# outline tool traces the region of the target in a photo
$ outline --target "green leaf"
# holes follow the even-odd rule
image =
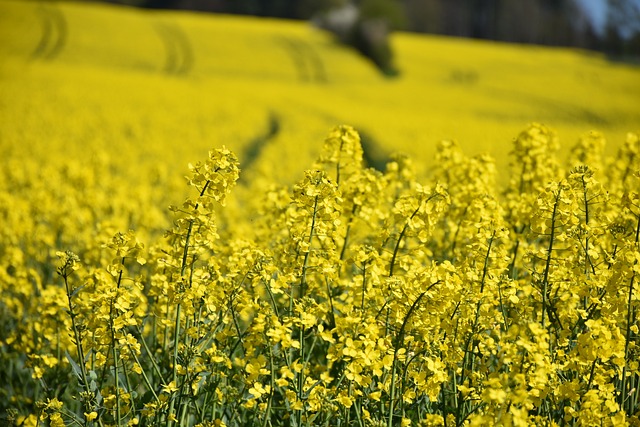
[[[71,356],[67,350],[65,353],[67,359],[72,367],[72,368],[78,379],[82,385],[83,381],[82,371],[80,367]]]

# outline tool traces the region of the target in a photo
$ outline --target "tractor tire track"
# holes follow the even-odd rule
[[[284,36],[279,38],[279,41],[285,50],[287,54],[292,60],[300,81],[306,82],[327,83],[327,75],[323,60],[316,50],[310,44],[299,39]]]
[[[42,33],[38,44],[31,54],[31,59],[52,60],[56,58],[63,49],[67,41],[68,35],[68,26],[64,15],[60,9],[51,4],[40,4],[37,10],[42,26]]]
[[[382,144],[378,141],[370,134],[358,127],[358,131],[360,135],[363,152],[363,160],[365,165],[383,173],[386,171],[386,167],[391,158],[390,154],[384,149]]]
[[[194,66],[194,55],[192,46],[185,32],[175,23],[159,22],[153,25],[165,48],[165,63],[163,68],[163,72],[170,75],[183,76],[188,74]]]
[[[250,170],[252,165],[258,160],[266,145],[280,132],[281,124],[280,118],[273,112],[270,112],[269,116],[268,127],[266,131],[258,135],[251,140],[244,149],[240,157],[242,162],[242,168],[246,170]],[[239,182],[241,183],[245,183],[246,175],[241,174]]]

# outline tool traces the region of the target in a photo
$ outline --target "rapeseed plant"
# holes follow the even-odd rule
[[[145,15],[112,7],[59,2],[52,6],[5,0],[0,1],[1,94],[12,101],[0,107],[3,163],[0,172],[0,319],[0,409],[10,425],[380,426],[411,425],[639,425],[638,291],[640,216],[640,147],[637,133],[620,134],[637,120],[637,70],[573,52],[538,49],[515,53],[514,47],[398,34],[394,40],[403,77],[390,84],[323,36],[296,24],[160,13]],[[494,159],[477,153],[521,128],[521,117],[539,117],[559,131],[533,123],[514,138],[511,172],[504,172],[508,150],[493,150]],[[188,171],[189,198],[177,172],[213,139],[233,149],[218,149]],[[324,144],[313,144],[342,116],[370,133],[363,143],[355,129],[343,125],[332,130]],[[558,141],[596,123],[608,132],[584,134],[573,148]],[[161,49],[171,33],[181,39],[179,56],[173,58]],[[390,106],[401,120],[386,121]],[[476,77],[466,82],[454,79],[460,73]],[[239,163],[247,166],[237,187]],[[169,150],[175,163],[160,161]],[[378,170],[367,167],[364,159],[374,160]],[[224,36],[238,43],[215,43]],[[435,145],[433,139],[459,137]],[[32,31],[50,24],[53,31]],[[307,54],[292,59],[294,49]],[[392,147],[406,153],[385,153]]]
[[[2,189],[1,197],[13,205],[2,214],[14,227],[2,231],[2,342],[7,420],[22,425],[372,426],[425,425],[634,425],[638,423],[638,290],[640,218],[640,160],[637,134],[629,134],[616,158],[603,157],[604,136],[591,132],[578,141],[565,164],[556,158],[557,137],[548,127],[533,123],[514,140],[513,178],[505,188],[498,188],[495,162],[488,156],[467,157],[453,140],[438,145],[438,169],[421,178],[409,156],[392,155],[384,172],[366,168],[358,132],[342,125],[330,132],[314,164],[295,185],[257,184],[267,190],[244,201],[230,197],[240,174],[238,158],[226,147],[211,151],[205,161],[188,166],[187,186],[195,193],[157,222],[137,221],[116,176],[101,181],[116,200],[104,199],[94,179],[99,164],[51,168],[49,177],[61,186],[51,193],[43,190],[30,162],[2,173],[30,192],[30,198]],[[61,199],[74,209],[65,215],[58,207]]]

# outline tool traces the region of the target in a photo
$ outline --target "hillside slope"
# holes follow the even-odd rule
[[[510,141],[528,122],[539,121],[556,130],[564,143],[571,144],[583,133],[594,128],[604,132],[613,148],[619,145],[627,131],[640,128],[640,69],[607,61],[599,55],[573,50],[511,45],[399,33],[392,40],[401,77],[385,80],[364,58],[337,44],[328,35],[303,23],[253,18],[139,10],[98,4],[0,1],[0,149],[5,155],[26,149],[25,154],[63,150],[70,156],[89,156],[97,150],[122,156],[123,164],[170,158],[177,171],[211,147],[225,144],[239,153],[243,165],[287,182],[298,174],[316,155],[319,143],[330,127],[342,123],[351,124],[366,135],[366,147],[374,161],[382,161],[390,151],[404,150],[427,166],[440,139],[457,139],[469,155],[487,151],[506,166]]]

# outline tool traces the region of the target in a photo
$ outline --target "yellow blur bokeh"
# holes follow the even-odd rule
[[[359,129],[372,158],[383,161],[390,152],[403,151],[412,156],[423,169],[431,166],[436,144],[443,139],[456,139],[468,156],[486,152],[496,158],[500,171],[507,166],[511,140],[530,122],[540,122],[555,129],[562,141],[571,146],[587,130],[600,130],[607,136],[610,151],[621,145],[627,131],[635,131],[640,126],[640,71],[637,67],[608,61],[603,55],[578,50],[515,45],[403,33],[393,34],[392,42],[399,76],[385,79],[367,60],[308,23],[179,12],[149,11],[87,3],[1,1],[0,6],[0,146],[3,154],[65,153],[66,157],[89,156],[99,151],[118,157],[120,168],[138,170],[147,161],[164,163],[172,173],[181,174],[187,162],[223,144],[239,153],[241,165],[250,164],[253,172],[266,174],[270,179],[292,182],[318,153],[317,144],[332,126],[344,123]]]

